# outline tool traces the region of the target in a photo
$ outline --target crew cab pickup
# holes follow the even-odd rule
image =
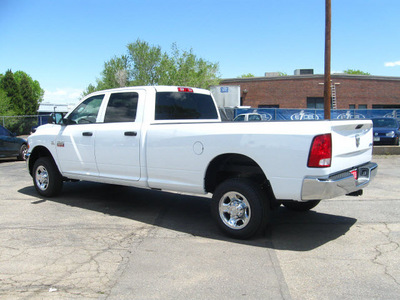
[[[87,96],[58,124],[48,124],[41,126],[28,139],[29,146],[27,164],[37,192],[44,197],[54,196],[61,192],[63,182],[81,180],[193,194],[212,194],[211,211],[221,229],[226,233],[237,238],[249,238],[266,225],[270,209],[282,204],[292,210],[309,210],[316,206],[320,200],[347,194],[360,194],[377,172],[377,165],[371,162],[372,152],[372,122],[368,120],[247,122],[222,122],[215,102],[209,91],[195,88],[163,86],[131,87],[99,91]]]

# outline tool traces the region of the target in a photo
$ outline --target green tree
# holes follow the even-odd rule
[[[359,70],[349,69],[346,70],[342,72],[346,73],[344,74],[357,75],[371,75],[370,73]]]
[[[243,74],[237,78],[251,78],[255,77],[255,75],[251,73],[246,73],[248,74]]]
[[[118,87],[123,87],[128,85],[128,71],[129,67],[128,58],[127,56],[116,57],[115,57],[108,61],[104,63],[104,68],[101,74],[101,80],[98,80],[98,88],[102,90],[102,89],[106,89]]]
[[[28,74],[22,71],[17,71],[14,73],[14,77],[17,83],[21,86],[22,80],[26,80],[32,90],[32,98],[30,99],[25,99],[25,101],[29,101],[34,102],[27,106],[35,107],[39,107],[37,106],[43,101],[44,91],[41,87],[39,82],[37,80],[33,80]]]
[[[39,82],[33,79],[23,71],[18,71],[14,73],[9,69],[4,75],[0,74],[0,114],[9,116],[22,115],[36,115],[39,104],[42,101],[44,92],[41,88]],[[37,120],[33,118],[29,120],[25,118],[9,118],[6,123],[6,127],[13,132],[21,134],[26,134],[30,132],[32,126],[36,124]]]
[[[189,51],[183,51],[179,50],[176,44],[172,44],[172,55],[169,56],[165,53],[162,58],[158,71],[160,79],[158,84],[171,85],[181,85],[205,88],[207,88],[211,85],[215,85],[219,83],[218,72],[219,67],[218,64],[208,62],[201,58],[197,58],[192,49]]]
[[[23,107],[23,102],[18,83],[17,83],[11,70],[9,69],[2,78],[0,83],[0,87],[6,94],[9,99],[9,101],[10,111],[11,111],[18,115],[23,114],[23,112],[21,109],[22,105]]]
[[[160,67],[161,61],[164,56],[162,55],[161,46],[151,46],[146,42],[138,40],[134,43],[132,43],[127,46],[129,54],[129,57],[132,63],[133,67],[130,73],[131,78],[134,85],[154,85],[158,84],[160,75]]]
[[[246,73],[248,74],[243,74],[237,78],[251,78],[255,77],[255,75],[251,73]],[[283,72],[277,72],[272,76],[288,76],[287,73]]]
[[[4,90],[0,88],[0,115],[11,115],[13,114],[10,109],[10,100],[7,94]]]
[[[23,100],[22,105],[22,107],[20,107],[20,111],[27,115],[33,115],[37,113],[37,107],[38,109],[37,103],[34,98],[34,93],[31,85],[27,76],[23,76],[23,77],[20,83],[20,88],[21,96]]]
[[[101,77],[97,81],[96,85],[90,84],[86,89],[83,95],[99,90],[124,86],[153,85],[180,85],[207,88],[211,85],[215,85],[219,83],[218,71],[219,67],[217,63],[211,63],[195,55],[192,50],[188,51],[183,51],[179,50],[175,43],[172,46],[171,53],[163,52],[160,46],[154,46],[139,39],[135,42],[127,45],[128,54],[125,56],[115,57],[109,61],[105,62]]]
[[[23,115],[36,114],[39,105],[43,98],[44,92],[38,81],[32,79],[29,75],[22,71],[18,71],[14,73],[10,70],[8,70],[4,75],[0,77],[0,89],[5,93],[7,100],[2,95],[2,106],[7,101],[8,108],[7,110],[7,114],[16,115]]]
[[[83,97],[98,90],[101,90],[101,88],[98,89],[95,85],[91,84],[89,84],[86,88],[81,95],[81,97]]]

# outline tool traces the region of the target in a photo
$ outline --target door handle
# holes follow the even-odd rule
[[[132,131],[128,131],[123,133],[125,134],[123,135],[128,136],[137,136],[137,132]]]
[[[83,132],[82,135],[85,136],[91,136],[94,134],[91,132]]]

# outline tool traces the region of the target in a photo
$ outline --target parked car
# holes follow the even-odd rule
[[[262,115],[255,113],[247,113],[245,114],[241,114],[237,116],[234,120],[235,122],[250,121],[250,122],[255,121],[261,121],[263,120]]]
[[[0,125],[0,158],[11,157],[16,157],[20,160],[24,160],[27,152],[27,142],[25,139],[16,137],[16,134],[12,133],[4,127]]]
[[[396,119],[392,118],[373,118],[373,140],[374,144],[388,144],[399,145],[400,129],[399,131],[400,124]]]

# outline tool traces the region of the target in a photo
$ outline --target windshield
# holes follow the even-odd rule
[[[376,127],[382,128],[383,127],[391,128],[395,128],[397,127],[397,123],[396,120],[388,118],[384,118],[380,119],[373,119],[373,126]]]

